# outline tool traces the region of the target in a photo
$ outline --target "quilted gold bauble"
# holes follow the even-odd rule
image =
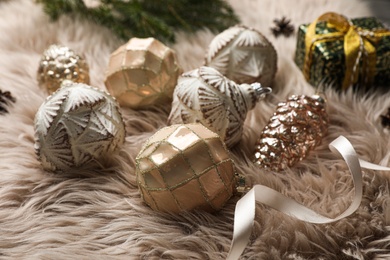
[[[255,163],[262,167],[272,169],[270,170],[279,171],[292,166],[307,156],[308,152],[319,145],[328,128],[328,116],[326,112],[326,106],[325,101],[322,97],[317,95],[311,96],[302,95],[298,96],[294,95],[288,98],[286,102],[282,102],[278,104],[275,112],[262,132],[256,144],[255,153]]]
[[[177,213],[185,211],[197,210],[214,211],[221,209],[235,191],[235,166],[226,148],[218,135],[200,124],[178,124],[161,129],[147,140],[136,158],[136,171],[137,181],[144,201],[153,209],[164,212]]]
[[[39,159],[44,169],[55,172],[60,171],[66,171],[76,167],[81,167],[93,161],[97,161],[103,157],[111,154],[119,147],[123,144],[125,136],[125,127],[115,99],[105,92],[81,83],[76,83],[65,81],[60,89],[47,98],[46,100],[40,107],[36,114],[34,123],[35,127],[35,148]]]
[[[38,70],[37,77],[39,85],[47,90],[49,94],[50,94],[57,90],[61,85],[64,80],[70,80],[74,82],[89,84],[90,79],[89,76],[89,69],[88,65],[85,60],[82,56],[76,53],[71,49],[65,46],[57,45],[51,45],[48,49],[44,51],[40,61]]]
[[[175,89],[171,112],[168,119],[168,124],[187,123],[199,122],[220,135],[228,147],[234,146],[241,138],[243,130],[243,125],[248,111],[254,107],[257,101],[265,96],[266,94],[271,92],[271,88],[264,88],[258,83],[250,84],[243,84],[239,85],[224,76],[213,68],[204,66],[186,73],[179,77],[178,84]]]
[[[172,94],[178,77],[182,72],[178,64],[175,52],[154,38],[139,39],[141,38],[131,38],[129,42],[122,46],[112,53],[110,59],[106,75],[105,84],[108,90],[118,101],[121,106],[129,107],[134,109],[145,108],[152,105],[161,104],[171,102],[172,98]]]
[[[277,54],[275,49],[271,43],[259,32],[255,29],[240,25],[232,27],[224,31],[215,37],[210,44],[206,56],[205,65],[216,69],[224,75],[237,83],[251,83],[258,82],[266,87],[270,87],[275,76],[277,68]]]

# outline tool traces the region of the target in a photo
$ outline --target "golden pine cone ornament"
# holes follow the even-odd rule
[[[310,150],[319,145],[328,128],[328,116],[326,112],[326,107],[325,100],[319,95],[308,96],[302,95],[294,95],[288,98],[286,102],[282,102],[278,104],[275,112],[262,132],[256,143],[255,152],[255,163],[264,168],[268,168],[275,171],[279,171],[291,166],[305,158]]]

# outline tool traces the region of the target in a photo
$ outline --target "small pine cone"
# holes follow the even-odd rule
[[[16,100],[11,94],[9,91],[4,91],[0,90],[0,115],[3,114],[8,113],[8,111],[7,106],[10,105],[11,101],[13,104]]]
[[[279,171],[292,166],[299,161],[306,157],[307,153],[316,146],[320,144],[322,137],[326,134],[328,125],[328,117],[325,106],[325,100],[321,97],[317,95],[311,96],[299,95],[301,96],[292,95],[286,102],[282,102],[278,104],[276,111],[270,119],[267,125],[263,130],[256,144],[255,151],[255,163],[264,168],[268,168],[275,171]]]

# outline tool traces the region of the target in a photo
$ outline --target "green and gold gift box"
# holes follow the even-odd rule
[[[390,90],[390,31],[383,26],[377,19],[372,17],[366,18],[358,18],[349,20],[340,14],[330,12],[324,14],[318,18],[312,23],[299,26],[297,45],[295,56],[295,62],[303,72],[305,77],[312,85],[316,87],[322,84],[330,84],[337,89],[344,90],[352,86],[366,90],[372,87],[384,87]]]

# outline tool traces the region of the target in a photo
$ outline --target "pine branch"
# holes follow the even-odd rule
[[[98,6],[88,8],[83,0],[35,0],[43,5],[44,10],[53,20],[57,20],[61,15],[70,15],[93,21],[109,28],[121,38],[127,40],[132,37],[153,37],[164,42],[173,42],[175,32],[180,31],[194,32],[200,29],[207,28],[215,32],[219,32],[239,22],[238,18],[234,13],[232,8],[223,0],[127,0],[101,0]]]

